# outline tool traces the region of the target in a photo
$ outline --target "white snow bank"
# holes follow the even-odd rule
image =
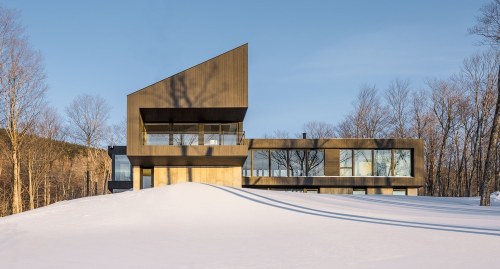
[[[478,207],[478,198],[450,198],[383,196],[337,196],[317,194],[290,193],[231,188],[191,183],[184,183],[161,188],[74,200],[55,204],[47,207],[0,219],[0,268],[402,268],[477,268],[496,263],[500,246],[500,206]]]
[[[497,192],[493,192],[491,195],[491,199],[496,202],[500,202],[500,191],[495,191]]]

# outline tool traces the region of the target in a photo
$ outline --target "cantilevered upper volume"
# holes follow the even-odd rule
[[[128,95],[127,100],[127,154],[133,164],[142,165],[241,165],[245,160],[247,153],[247,148],[239,145],[242,139],[243,123],[248,106],[248,45],[245,44]],[[211,134],[214,138],[204,140],[202,134]],[[214,145],[227,145],[228,147],[214,147]],[[235,136],[230,141],[229,135]]]

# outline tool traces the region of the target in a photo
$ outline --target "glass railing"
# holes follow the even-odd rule
[[[244,137],[244,132],[206,132],[202,133],[190,132],[143,132],[141,133],[143,145],[156,146],[163,146],[167,145],[176,146],[183,146],[206,145],[214,146],[223,145],[242,145]]]

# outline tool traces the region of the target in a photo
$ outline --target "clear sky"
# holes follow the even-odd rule
[[[467,34],[467,28],[472,26],[481,6],[488,1],[481,0],[355,1],[238,1],[112,1],[0,0],[4,6],[21,11],[21,19],[31,40],[32,46],[42,52],[49,84],[48,100],[63,114],[65,108],[75,96],[85,93],[102,95],[113,107],[110,123],[117,123],[126,116],[126,95],[148,85],[245,43],[249,43],[249,107],[245,123],[246,136],[256,138],[277,129],[298,133],[303,123],[314,120],[336,124],[349,112],[361,85],[374,83],[381,91],[395,78],[409,79],[415,89],[425,87],[425,79],[446,77],[459,70],[462,60],[483,48],[475,46],[477,39]]]

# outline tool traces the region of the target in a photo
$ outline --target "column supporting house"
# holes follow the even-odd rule
[[[133,166],[132,170],[133,184],[133,190],[136,191],[140,190],[141,188],[141,179],[140,181],[141,173],[140,166]]]

